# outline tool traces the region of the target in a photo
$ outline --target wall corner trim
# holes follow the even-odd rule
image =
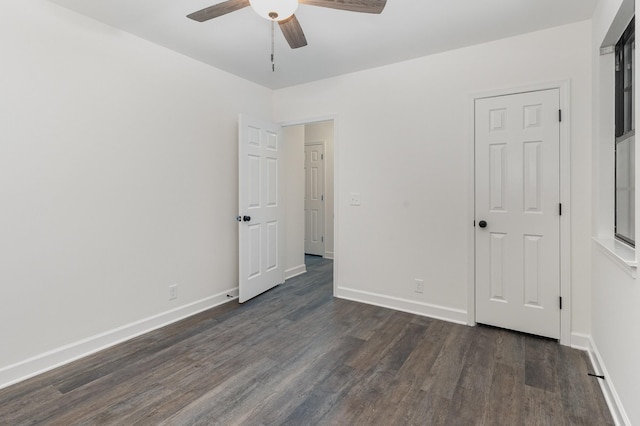
[[[623,426],[631,426],[631,423],[625,411],[621,401],[617,393],[595,343],[592,336],[578,333],[572,333],[571,340],[573,348],[587,351],[595,374],[606,376],[604,380],[597,379],[611,414],[616,425]]]
[[[353,301],[377,306],[441,320],[458,324],[467,325],[467,312],[463,310],[437,305],[420,302],[374,293],[343,287],[337,287],[335,293],[335,297]]]
[[[162,327],[166,326],[196,314],[236,299],[238,295],[238,288],[236,287],[205,298],[161,313],[84,339],[49,351],[11,365],[0,368],[0,389],[7,387],[56,368]]]

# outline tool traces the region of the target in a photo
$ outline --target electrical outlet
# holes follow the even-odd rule
[[[424,281],[420,279],[415,279],[415,292],[418,293],[422,294],[424,291]]]
[[[172,284],[174,285],[169,285],[169,300],[172,300],[177,299],[177,284]]]

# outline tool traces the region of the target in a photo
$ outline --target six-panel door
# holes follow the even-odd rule
[[[282,152],[281,129],[277,125],[241,116],[239,130],[239,301],[242,303],[283,282],[284,281],[282,257],[284,207],[280,190],[282,179]]]
[[[324,147],[323,143],[305,145],[305,253],[308,254],[324,256],[324,151]]]
[[[560,285],[559,154],[559,90],[553,89],[480,99],[475,102],[475,139],[476,225],[482,220],[486,221],[486,227],[476,226],[476,321],[482,323],[553,338],[560,338],[560,310],[559,305]]]

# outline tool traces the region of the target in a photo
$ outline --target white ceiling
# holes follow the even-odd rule
[[[272,73],[270,63],[271,41],[271,23],[248,8],[202,23],[185,18],[188,14],[217,3],[222,0],[49,0],[58,4],[208,64],[264,86],[275,89],[308,82],[515,35],[589,19],[595,7],[596,0],[389,0],[381,15],[364,14],[304,5],[299,6],[296,15],[306,35],[308,46],[294,50],[290,49],[276,25],[276,71]]]

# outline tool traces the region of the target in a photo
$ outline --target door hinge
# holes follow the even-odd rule
[[[474,219],[473,224],[474,228],[476,226],[476,222]]]
[[[560,295],[559,300],[559,307],[561,311],[563,306],[562,300],[562,298]]]
[[[562,203],[559,203],[559,214],[561,217],[562,213]]]
[[[321,160],[325,159],[324,158],[324,154],[321,154]]]
[[[562,122],[562,110],[560,109],[559,108],[558,113],[559,122]]]
[[[324,242],[324,238],[322,235],[321,240],[321,242]]]
[[[321,195],[321,201],[324,201],[324,195]]]

